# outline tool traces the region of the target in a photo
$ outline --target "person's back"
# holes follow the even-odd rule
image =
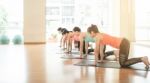
[[[104,33],[100,33],[102,36],[102,40],[101,38],[100,44],[107,45],[109,45],[115,48],[119,48],[122,38],[120,38],[112,36],[109,35]]]

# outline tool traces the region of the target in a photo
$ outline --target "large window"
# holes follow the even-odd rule
[[[136,31],[136,35],[135,33],[136,40],[150,40],[150,4],[149,6],[150,0],[135,0],[135,23],[136,29],[135,28]]]
[[[95,24],[101,27],[101,30],[105,32],[106,31],[108,33],[112,33],[109,31],[113,31],[111,30],[112,24],[112,0],[55,0],[47,0],[46,5],[46,17],[47,25],[46,29],[47,31],[46,36],[47,34],[47,39],[51,38],[57,31],[56,31],[58,27],[68,28],[66,29],[71,30],[72,30],[74,26],[78,26],[80,27],[82,31],[86,31],[88,26],[92,25],[90,24]]]
[[[11,42],[12,38],[14,38],[15,35],[19,35],[22,36],[23,24],[23,0],[1,0],[0,3],[0,35],[5,35],[9,37],[9,38]]]
[[[73,16],[74,14],[74,6],[62,6],[62,16]]]
[[[47,7],[46,12],[47,10],[46,14],[49,15],[59,15],[60,11],[59,13],[59,7]]]

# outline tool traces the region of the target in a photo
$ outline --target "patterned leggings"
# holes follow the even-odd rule
[[[123,38],[121,44],[120,43],[119,57],[119,62],[122,68],[123,67],[127,67],[134,64],[141,62],[142,62],[141,58],[140,57],[138,58],[134,58],[128,59],[130,47],[130,43],[127,39]]]

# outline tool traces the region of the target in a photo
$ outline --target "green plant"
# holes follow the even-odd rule
[[[0,33],[5,33],[6,25],[7,27],[8,23],[7,17],[8,15],[6,11],[3,7],[0,6]]]
[[[23,41],[21,36],[19,35],[15,35],[17,36],[14,36],[13,40],[12,40],[14,44],[22,44]]]
[[[7,20],[7,15],[8,17],[7,13],[4,8],[0,7],[0,26],[4,26],[7,25],[8,21]]]
[[[1,35],[0,38],[0,44],[9,44],[10,41],[7,35]]]

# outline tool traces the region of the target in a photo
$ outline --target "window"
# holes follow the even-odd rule
[[[62,9],[62,16],[73,16],[74,14],[74,7],[72,6],[63,6]]]
[[[74,24],[74,18],[69,18],[65,17],[67,18],[62,18],[62,24]]]
[[[62,0],[62,4],[74,4],[75,0]]]
[[[59,15],[59,7],[47,7],[46,12],[47,10],[46,15]]]
[[[92,24],[95,24],[101,27],[101,30],[108,32],[113,31],[111,30],[112,24],[111,26],[112,18],[112,2],[111,2],[112,0],[79,0],[57,0],[57,3],[52,0],[47,0],[46,6],[46,10],[47,30],[48,35],[49,33],[58,32],[51,29],[53,28],[53,29],[57,30],[58,27],[63,27],[68,29],[69,30],[73,30],[71,29],[75,26],[79,26],[82,30],[82,31],[86,31],[87,27]],[[54,15],[56,16],[51,16]],[[54,21],[55,19],[55,23]],[[51,23],[48,23],[49,22]],[[53,23],[55,24],[52,24]]]
[[[22,36],[23,30],[23,0],[1,0],[0,5],[0,35],[4,35],[4,34],[8,36],[10,40],[11,42],[13,37],[14,38],[15,35],[19,35]]]
[[[135,28],[136,26],[135,30],[136,30],[135,34],[136,40],[150,40],[150,22],[149,24],[150,20],[150,4],[149,6],[150,1],[148,0],[135,0]]]
[[[62,0],[47,0],[46,3],[58,3]]]

